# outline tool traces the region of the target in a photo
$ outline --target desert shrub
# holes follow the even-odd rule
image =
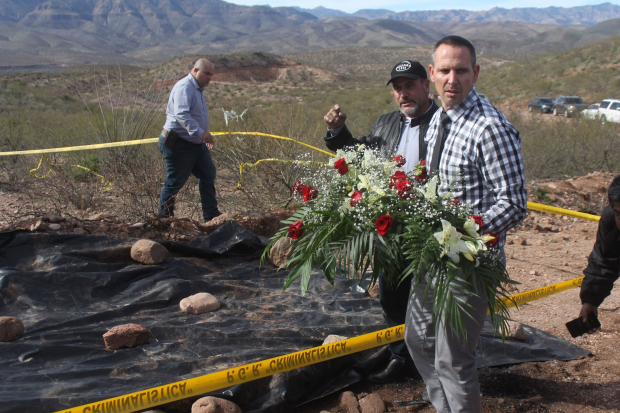
[[[243,120],[230,121],[228,127],[219,119],[212,122],[211,131],[225,131],[231,134],[217,137],[213,153],[216,164],[229,178],[226,183],[230,189],[234,188],[239,178],[239,169],[241,164],[252,164],[265,159],[292,161],[325,162],[328,156],[290,141],[261,136],[235,134],[234,132],[244,131],[257,132],[290,138],[319,148],[324,149],[323,138],[325,131],[324,126],[317,120],[318,114],[313,111],[307,111],[305,105],[297,103],[276,103],[270,107],[259,110],[249,109]],[[291,189],[300,176],[308,167],[291,162],[266,161],[254,166],[248,166],[243,173],[243,183],[238,189],[245,199],[244,206],[260,209],[287,206],[291,200]],[[239,209],[240,205],[231,205],[232,209]],[[236,110],[240,114],[244,109]]]
[[[605,170],[616,171],[620,170],[620,143],[617,139],[620,125],[608,123],[603,125],[596,121],[591,121],[577,117],[573,119],[548,119],[544,117],[523,117],[516,113],[508,113],[509,117],[522,136],[522,152],[527,180],[548,178],[555,179],[564,179],[575,176],[584,175],[599,170]]]

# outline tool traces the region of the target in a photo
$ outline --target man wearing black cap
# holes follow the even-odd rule
[[[389,158],[402,154],[406,161],[403,169],[408,172],[421,160],[426,159],[426,145],[424,140],[430,121],[438,107],[434,101],[429,98],[429,82],[425,68],[417,61],[406,60],[396,64],[392,70],[390,79],[387,84],[392,84],[394,98],[400,109],[383,115],[372,125],[369,136],[354,138],[345,124],[346,116],[339,105],[335,105],[324,117],[329,129],[325,137],[325,144],[329,149],[334,150],[357,144],[364,144],[377,148],[384,157]],[[386,323],[389,327],[405,324],[411,277],[405,280],[395,289],[389,286],[380,274],[379,279],[379,296]],[[389,344],[391,359],[385,368],[367,377],[370,381],[379,383],[388,382],[413,371],[413,363],[403,340]]]

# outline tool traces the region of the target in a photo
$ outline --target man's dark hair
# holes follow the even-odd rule
[[[476,55],[475,48],[472,43],[463,37],[454,35],[450,35],[443,38],[438,41],[435,45],[433,49],[432,55],[434,64],[435,60],[435,53],[438,48],[442,45],[446,45],[454,47],[465,47],[469,49],[471,56],[472,63],[472,67],[476,67]]]
[[[607,192],[610,205],[613,207],[613,203],[616,202],[620,201],[620,174],[613,179],[613,180],[609,187]]]

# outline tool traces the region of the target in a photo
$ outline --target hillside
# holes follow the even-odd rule
[[[279,53],[292,53],[324,48],[345,47],[405,47],[431,44],[447,34],[459,34],[472,39],[480,51],[499,53],[509,57],[519,54],[569,50],[574,46],[591,44],[619,34],[618,21],[605,21],[595,24],[599,20],[616,16],[615,5],[589,6],[585,10],[561,9],[563,13],[570,10],[591,20],[550,19],[532,22],[504,22],[489,11],[488,16],[474,19],[458,17],[458,11],[445,11],[445,16],[437,19],[425,18],[420,21],[383,15],[381,10],[373,10],[373,20],[352,16],[325,17],[320,19],[308,12],[290,7],[240,6],[218,0],[171,0],[164,2],[141,0],[29,1],[8,0],[0,3],[0,71],[37,70],[54,69],[70,65],[102,63],[120,64],[144,62],[161,62],[177,56],[252,51]],[[544,14],[550,16],[555,12],[547,9]]]

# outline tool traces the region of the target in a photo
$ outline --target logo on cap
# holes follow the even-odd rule
[[[395,69],[398,72],[406,71],[410,69],[411,67],[411,66],[410,62],[406,61],[403,61],[403,62],[396,66]]]

